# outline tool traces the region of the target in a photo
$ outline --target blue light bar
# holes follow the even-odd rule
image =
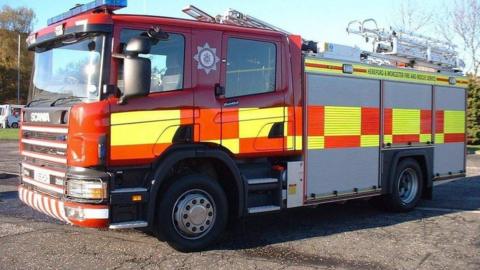
[[[111,11],[127,7],[127,0],[96,0],[89,3],[84,4],[80,6],[75,7],[66,12],[51,18],[47,22],[48,26],[56,23],[86,12],[92,11],[96,9],[101,8],[107,9]]]

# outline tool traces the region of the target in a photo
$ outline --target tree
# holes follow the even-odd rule
[[[417,33],[422,31],[432,23],[433,16],[433,12],[429,11],[422,7],[417,4],[419,2],[413,2],[410,0],[402,1],[398,8],[398,12],[393,15],[394,21],[391,23],[395,30],[396,29],[405,32],[415,32]]]
[[[470,144],[480,144],[480,85],[477,80],[471,77],[468,90],[468,102],[467,107],[468,105],[467,116],[467,139]]]
[[[33,59],[33,53],[28,51],[25,44],[25,41],[32,28],[35,17],[33,10],[25,7],[20,7],[15,9],[5,5],[0,10],[0,95],[0,103],[15,103],[17,94],[17,55],[18,37],[20,34],[21,46],[21,51],[20,55],[21,61],[20,72],[21,76],[20,87],[22,101],[26,100],[29,84]]]
[[[459,44],[464,48],[466,55],[469,59],[470,71],[474,76],[480,76],[480,0],[456,0],[451,8],[446,7],[446,12],[436,24],[439,33],[445,40],[454,44]]]

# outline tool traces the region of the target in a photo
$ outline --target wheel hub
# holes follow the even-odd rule
[[[189,239],[194,239],[199,238],[206,234],[211,229],[215,219],[215,206],[210,195],[204,191],[198,190],[191,190],[183,194],[176,202],[174,206],[172,218],[173,220],[174,226],[178,233],[183,237]]]
[[[398,186],[398,193],[400,198],[403,203],[407,204],[412,202],[415,198],[417,192],[418,186],[418,176],[415,170],[411,169],[412,168],[408,168],[404,170],[403,170],[399,177]]]

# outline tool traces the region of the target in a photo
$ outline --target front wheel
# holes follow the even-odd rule
[[[18,128],[18,124],[19,123],[15,122],[11,124],[11,128],[15,128],[14,129]]]
[[[423,186],[423,178],[422,171],[417,161],[413,159],[404,159],[398,164],[392,185],[392,189],[390,194],[386,195],[385,200],[386,205],[389,210],[400,212],[404,212],[409,211],[416,207],[421,197]]]
[[[221,186],[213,179],[208,176],[200,174],[196,174],[183,177],[174,181],[162,196],[157,217],[158,231],[160,238],[166,240],[171,246],[180,251],[186,252],[200,250],[205,248],[214,242],[224,230],[227,223],[228,211],[228,205],[226,196]]]

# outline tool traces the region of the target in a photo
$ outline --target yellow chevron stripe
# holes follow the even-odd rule
[[[275,107],[273,108],[243,108],[239,109],[238,115],[239,119],[239,134],[240,138],[268,137],[270,130],[274,123],[286,121],[284,115],[287,108],[281,107]]]
[[[153,111],[139,111],[129,112],[113,113],[111,116],[111,125],[117,125],[144,122],[160,121],[180,119],[180,114],[181,116],[180,110],[155,110]]]

